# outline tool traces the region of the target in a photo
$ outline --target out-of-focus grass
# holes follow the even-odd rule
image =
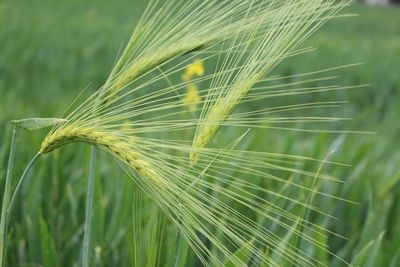
[[[358,5],[347,10],[351,13],[358,13],[358,17],[337,19],[327,25],[305,44],[317,47],[318,51],[288,60],[273,73],[284,75],[306,72],[340,65],[360,62],[365,64],[339,72],[342,84],[370,84],[367,88],[344,91],[329,96],[352,101],[341,112],[354,118],[351,129],[375,131],[376,135],[344,135],[283,133],[267,132],[265,137],[252,143],[255,147],[260,142],[270,142],[272,151],[323,158],[330,150],[338,148],[333,160],[352,164],[351,168],[329,166],[328,172],[341,178],[346,182],[340,185],[322,184],[325,191],[344,199],[355,201],[357,205],[339,201],[323,200],[324,211],[337,217],[338,221],[325,219],[311,213],[314,221],[347,238],[347,240],[329,234],[327,239],[320,242],[329,244],[331,251],[356,265],[369,266],[400,266],[399,252],[400,236],[396,231],[400,226],[400,146],[397,141],[400,131],[398,116],[400,112],[400,81],[398,74],[400,63],[400,12],[399,8],[374,8]],[[127,39],[144,6],[142,1],[74,1],[1,1],[0,6],[0,139],[0,189],[3,190],[11,127],[6,123],[13,118],[59,116],[84,87],[93,90],[103,82],[112,66],[119,49]],[[89,150],[85,145],[71,145],[44,158],[36,165],[17,202],[17,207],[12,218],[8,254],[9,266],[33,264],[72,266],[77,264],[81,247],[84,213],[84,202]],[[95,215],[93,227],[92,260],[98,266],[124,266],[132,264],[133,208],[134,185],[118,168],[101,153],[95,193]],[[44,132],[31,134],[21,133],[14,174],[20,174],[27,161],[38,149]],[[331,266],[340,266],[344,264],[323,251],[313,251],[321,260]],[[173,262],[172,255],[163,255],[167,267]]]

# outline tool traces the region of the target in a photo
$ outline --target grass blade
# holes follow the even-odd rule
[[[40,230],[40,239],[42,258],[43,266],[46,267],[54,267],[59,266],[58,256],[56,251],[56,247],[53,239],[50,233],[47,225],[45,221],[42,216],[41,216],[39,220]]]
[[[91,226],[91,222],[93,206],[94,184],[94,179],[95,165],[97,154],[97,148],[93,147],[91,156],[91,160],[89,172],[88,182],[88,186],[86,202],[85,222],[84,227],[84,236],[82,254],[82,267],[89,267],[90,257],[90,244]]]
[[[6,235],[6,227],[7,225],[6,220],[11,197],[12,175],[13,167],[14,163],[16,146],[16,141],[18,136],[19,126],[14,124],[12,136],[10,152],[7,169],[5,186],[3,198],[2,207],[0,227],[0,266],[4,266],[5,249]]]

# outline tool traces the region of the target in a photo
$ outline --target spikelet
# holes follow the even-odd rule
[[[247,3],[238,0],[208,1],[201,1],[195,0],[189,1],[177,0],[165,2],[156,0],[150,2],[143,17],[130,39],[123,53],[111,72],[108,85],[101,89],[109,93],[102,94],[103,98],[111,99],[133,81],[154,68],[162,65],[173,58],[197,51],[217,44],[238,34],[246,32],[255,24],[267,24],[271,17],[265,15],[263,22],[255,16],[261,12],[272,15],[272,7],[277,5],[259,0]],[[161,11],[165,15],[160,15]]]
[[[243,35],[248,35],[251,31],[251,37],[254,38],[265,33],[276,18],[277,14],[281,10],[286,10],[287,2],[291,2],[288,6],[299,7],[307,1],[261,0],[250,1],[234,0],[213,0],[207,1],[193,0],[189,1],[183,0],[171,0],[167,2],[156,0],[150,2],[144,14],[121,56],[112,70],[107,83],[101,88],[102,98],[111,99],[134,81],[139,79],[153,70],[168,63],[171,59],[213,47],[230,39],[240,39],[245,42]]]
[[[84,142],[98,146],[115,158],[145,194],[152,198],[185,239],[204,266],[222,266],[227,260],[237,266],[254,265],[281,266],[280,258],[293,265],[300,266],[324,265],[318,259],[304,251],[289,237],[294,236],[305,243],[331,253],[315,237],[315,232],[331,233],[303,216],[305,210],[330,217],[303,197],[311,194],[330,199],[336,198],[313,187],[315,179],[320,183],[337,182],[339,178],[297,167],[313,163],[321,164],[321,160],[306,157],[237,149],[237,145],[247,138],[254,138],[250,130],[244,134],[234,127],[268,128],[265,123],[276,124],[296,122],[329,122],[341,119],[324,116],[294,117],[284,114],[292,111],[321,109],[341,106],[341,101],[309,102],[266,107],[236,114],[232,113],[240,103],[290,95],[300,95],[337,90],[346,88],[327,85],[311,88],[312,81],[330,82],[332,78],[316,78],[312,75],[328,72],[333,70],[301,74],[297,77],[313,77],[303,82],[293,83],[287,90],[284,85],[257,86],[258,81],[281,81],[285,78],[266,78],[270,71],[285,58],[305,52],[296,48],[303,40],[342,8],[348,1],[313,0],[287,1],[251,1],[233,0],[227,1],[173,0],[165,2],[161,9],[156,9],[162,1],[153,0],[105,85],[66,116],[67,122],[52,129],[42,144],[41,153],[46,153],[72,142]],[[192,60],[200,57],[217,64],[213,74],[193,78],[192,83],[203,81],[209,85],[205,96],[199,91],[199,104],[202,108],[200,118],[189,117],[182,101],[188,82],[172,82]],[[206,147],[222,126],[230,127],[223,148]],[[246,260],[236,254],[237,250],[251,252]],[[236,133],[242,134],[236,141],[229,140]],[[121,128],[127,122],[134,126]],[[277,125],[277,129],[292,129]]]
[[[233,55],[232,63],[225,64],[222,68],[238,68],[240,63],[244,65],[238,73],[233,77],[231,72],[214,84],[221,89],[218,95],[213,94],[209,97],[211,104],[203,106],[203,118],[199,121],[198,128],[194,137],[193,144],[193,150],[190,154],[191,165],[195,164],[199,156],[198,151],[209,143],[222,123],[227,119],[241,101],[258,81],[264,77],[289,54],[294,51],[304,38],[312,32],[327,19],[321,19],[326,12],[329,13],[328,17],[337,12],[341,8],[332,1],[311,0],[297,5],[290,5],[284,6],[277,12],[279,13],[270,26],[265,36],[256,40],[253,45],[253,51],[244,64],[235,60],[238,55]],[[258,26],[263,28],[262,23]],[[251,36],[255,32],[250,32]],[[239,46],[235,42],[234,46]]]

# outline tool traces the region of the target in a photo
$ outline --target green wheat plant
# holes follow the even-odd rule
[[[287,76],[272,75],[273,70],[289,58],[297,58],[313,49],[301,47],[302,42],[330,19],[336,16],[350,1],[316,0],[255,0],[251,1],[177,0],[162,1],[151,0],[146,10],[104,85],[89,96],[86,90],[66,111],[63,122],[54,126],[42,143],[38,155],[47,154],[70,143],[80,142],[95,146],[113,157],[135,183],[133,218],[134,247],[133,260],[135,266],[162,266],[163,249],[175,255],[175,266],[180,266],[189,250],[193,251],[198,263],[207,266],[324,266],[323,262],[303,249],[300,244],[308,244],[331,255],[347,265],[346,261],[335,255],[319,240],[332,231],[312,221],[309,214],[318,214],[328,218],[332,216],[319,208],[313,197],[345,201],[322,190],[321,183],[340,183],[339,178],[323,173],[323,165],[342,165],[325,159],[318,159],[269,150],[275,145],[268,143],[254,151],[247,149],[249,143],[260,137],[254,129],[262,129],[266,134],[274,130],[281,132],[346,132],[329,126],[348,119],[329,115],[329,110],[343,106],[344,101],[311,101],[310,96],[354,88],[334,84],[338,78],[331,73],[346,66]],[[179,233],[175,251],[170,251],[162,244],[171,225]],[[192,62],[204,62],[204,68],[188,78],[179,79]],[[149,209],[156,216],[146,224],[142,224]],[[298,167],[316,163],[320,167],[308,171]],[[304,112],[309,115],[297,116],[295,112]],[[280,83],[289,79],[296,79],[290,83]]]

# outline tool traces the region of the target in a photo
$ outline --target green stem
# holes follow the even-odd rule
[[[26,167],[20,179],[12,196],[10,204],[8,209],[7,212],[8,217],[6,217],[8,223],[9,217],[11,215],[10,211],[11,213],[17,195],[20,190],[22,184],[24,180],[25,180],[28,173],[31,168],[36,160],[41,156],[41,153],[37,153],[31,160]]]
[[[19,129],[19,125],[14,125],[12,134],[10,152],[8,162],[6,177],[4,192],[2,206],[0,226],[0,266],[4,266],[5,245],[6,241],[6,221],[7,211],[10,201],[11,196],[12,176],[13,167],[15,158],[16,142],[18,135]]]
[[[181,240],[182,238],[179,230],[178,229],[177,243],[177,247],[175,253],[175,262],[174,266],[177,267],[179,266],[180,256],[181,252],[182,240]]]
[[[90,169],[89,170],[88,185],[86,199],[85,221],[84,226],[84,235],[82,255],[82,267],[89,267],[89,252],[90,244],[91,226],[92,210],[93,206],[94,188],[94,183],[95,175],[94,177],[95,169],[95,165],[97,154],[97,148],[93,146],[91,157]]]
[[[37,153],[31,160],[26,167],[19,181],[11,198],[11,200],[7,209],[5,209],[5,215],[4,234],[4,239],[2,240],[6,240],[7,236],[7,232],[8,224],[9,224],[12,213],[11,213],[18,193],[24,180],[25,180],[28,173],[31,168],[36,160],[38,159],[41,154]],[[1,266],[4,266],[4,257],[2,256],[3,257]],[[4,252],[4,256],[5,254],[5,246],[3,250]]]

